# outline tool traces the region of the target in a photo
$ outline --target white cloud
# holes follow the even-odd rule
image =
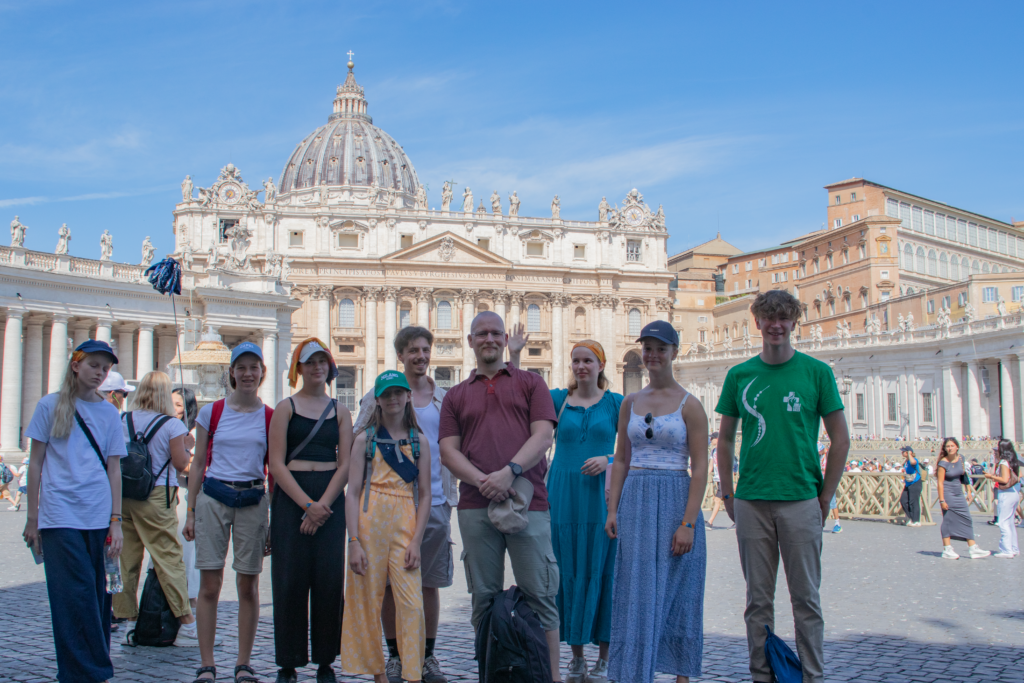
[[[0,207],[5,207],[23,205],[32,205],[47,202],[47,197],[37,196],[35,197],[30,197],[6,199],[0,200]]]
[[[0,199],[0,208],[10,206],[31,205],[55,202],[66,202],[111,199],[140,196],[170,191],[176,188],[170,185],[160,186],[128,191],[114,191],[89,193],[65,197],[53,198],[41,196],[6,199]]]

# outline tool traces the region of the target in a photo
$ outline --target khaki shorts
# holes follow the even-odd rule
[[[448,588],[453,584],[454,568],[451,535],[451,506],[447,503],[432,507],[421,545],[421,566],[422,584],[424,588]]]
[[[199,570],[222,570],[225,566],[229,543],[233,544],[234,552],[233,570],[238,574],[257,575],[262,572],[265,546],[269,532],[269,495],[264,495],[258,504],[246,507],[234,508],[224,505],[200,491],[196,501],[195,532],[195,568]]]

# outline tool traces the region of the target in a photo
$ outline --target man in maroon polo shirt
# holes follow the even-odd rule
[[[482,312],[473,320],[467,340],[476,357],[477,367],[466,380],[446,392],[441,411],[439,437],[442,463],[461,481],[458,516],[468,588],[472,596],[472,624],[476,630],[494,596],[503,590],[505,553],[509,554],[516,582],[545,629],[551,658],[552,681],[561,681],[558,663],[559,620],[556,601],[560,577],[551,542],[550,515],[544,477],[547,467],[544,456],[552,442],[553,427],[557,418],[548,387],[538,375],[517,369],[503,360],[508,339],[502,319],[493,312]],[[515,478],[521,476],[533,483],[534,493],[528,512],[528,527],[519,533],[506,535],[495,529],[488,516],[489,502],[506,500]]]

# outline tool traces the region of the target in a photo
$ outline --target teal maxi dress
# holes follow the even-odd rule
[[[557,599],[560,622],[560,640],[574,646],[610,641],[614,566],[616,554],[616,541],[609,539],[604,530],[607,517],[605,494],[605,478],[611,471],[595,476],[584,475],[580,470],[588,458],[602,455],[611,457],[615,450],[617,423],[623,395],[607,391],[599,402],[586,409],[570,405],[565,406],[557,430],[555,449],[547,484],[549,500],[553,550],[559,567],[560,583]],[[557,413],[568,396],[567,389],[553,389],[551,394]]]

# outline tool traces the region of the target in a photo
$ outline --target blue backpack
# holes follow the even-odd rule
[[[802,683],[802,666],[798,657],[782,640],[773,633],[770,627],[766,625],[767,636],[764,647],[767,661],[777,683]]]

